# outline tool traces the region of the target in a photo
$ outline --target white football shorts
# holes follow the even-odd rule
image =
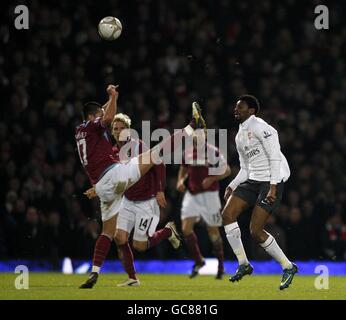
[[[222,226],[222,219],[220,211],[221,209],[221,203],[218,191],[209,191],[203,192],[193,195],[188,191],[186,191],[183,199],[181,213],[181,219],[183,220],[187,218],[198,218],[202,217],[208,226]]]
[[[160,210],[159,206],[155,197],[148,200],[142,201],[132,201],[128,199],[124,196],[121,204],[117,220],[117,228],[125,231],[129,233],[134,229],[133,240],[140,241],[145,241],[154,234],[155,231],[160,219]]]
[[[96,193],[100,199],[101,213],[102,217],[102,221],[108,220],[115,216],[119,211],[122,197],[125,191],[134,184],[140,179],[140,173],[138,163],[138,158],[136,157],[125,163],[119,163],[115,164],[112,168],[108,170],[102,178],[96,183],[95,188]]]

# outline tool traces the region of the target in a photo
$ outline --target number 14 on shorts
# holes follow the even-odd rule
[[[148,219],[141,218],[138,228],[142,231],[147,231],[149,228],[153,219],[154,218]]]

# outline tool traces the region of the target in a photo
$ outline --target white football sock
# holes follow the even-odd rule
[[[242,243],[241,236],[241,232],[237,222],[236,222],[229,224],[224,227],[228,241],[233,250],[233,251],[237,258],[239,262],[239,265],[248,265],[249,263]]]
[[[100,273],[100,267],[98,266],[92,266],[92,272]]]
[[[283,269],[291,269],[292,267],[292,263],[290,262],[277,243],[275,239],[272,235],[267,232],[266,232],[269,236],[267,240],[259,245],[272,257],[278,262],[279,262]]]

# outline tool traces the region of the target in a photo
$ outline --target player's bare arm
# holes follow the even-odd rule
[[[165,197],[165,195],[163,191],[158,191],[156,195],[156,199],[160,207],[165,208],[166,208],[167,204]]]
[[[212,175],[207,177],[202,181],[202,185],[203,189],[207,189],[215,182],[222,180],[227,177],[231,174],[231,170],[229,166],[227,165],[226,169],[224,174],[220,175]]]
[[[227,201],[231,195],[233,191],[231,187],[229,186],[227,186],[227,187],[224,194],[224,199],[227,203]]]
[[[110,125],[112,122],[115,115],[117,111],[117,101],[119,93],[118,94],[117,88],[118,90],[118,85],[114,86],[115,85],[109,85],[106,90],[109,96],[109,99],[104,110],[104,112],[102,118],[102,123],[105,125]]]
[[[187,170],[188,171],[186,167],[182,166],[180,166],[178,174],[177,184],[176,189],[180,192],[185,192],[186,188],[184,183],[188,176]]]
[[[93,186],[94,187],[90,188],[84,192],[84,196],[85,194],[89,199],[93,199],[93,198],[97,197],[96,190],[95,192],[95,187]]]
[[[270,188],[266,197],[266,201],[270,203],[274,203],[276,199],[277,189],[277,188],[276,184],[272,184],[271,183]]]

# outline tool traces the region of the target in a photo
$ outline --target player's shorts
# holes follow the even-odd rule
[[[145,241],[154,234],[155,231],[160,219],[160,211],[159,206],[155,197],[148,200],[142,201],[131,201],[124,196],[121,205],[119,213],[117,220],[117,228],[125,231],[129,233],[134,229],[133,239],[137,241]]]
[[[136,157],[125,163],[117,163],[112,166],[95,185],[95,191],[100,199],[101,213],[102,217],[102,221],[108,220],[117,214],[120,208],[121,200],[123,195],[125,191],[140,179],[140,173],[138,163],[138,158]]]
[[[270,183],[268,180],[267,182],[251,180],[248,180],[242,183],[233,191],[233,195],[238,197],[244,200],[251,207],[257,205],[263,208],[269,213],[274,212],[279,206],[282,198],[284,186],[283,182],[277,184],[277,197],[274,203],[270,204],[265,201],[267,195],[270,187]]]
[[[186,191],[183,200],[181,214],[181,219],[183,220],[187,218],[198,218],[202,217],[208,226],[222,226],[222,219],[220,211],[221,207],[221,203],[218,191],[209,191],[203,192],[193,195],[188,191]]]

